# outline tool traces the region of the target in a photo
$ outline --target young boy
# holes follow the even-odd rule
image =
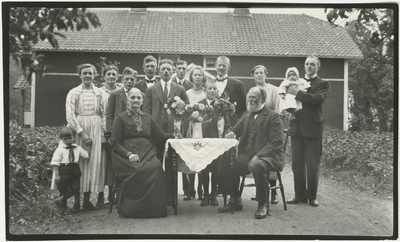
[[[67,206],[67,199],[75,195],[75,202],[74,206],[71,210],[71,212],[78,212],[80,207],[79,195],[80,189],[80,182],[81,172],[78,163],[81,157],[87,161],[89,157],[88,153],[81,147],[75,144],[74,145],[75,137],[75,132],[69,127],[64,127],[60,130],[59,137],[61,140],[58,147],[54,153],[51,162],[53,169],[53,174],[52,189],[57,188],[60,193],[60,198],[56,199],[55,203],[63,215],[70,214],[70,212]]]
[[[219,175],[221,169],[221,165],[222,155],[216,159],[203,170],[201,172],[201,178],[203,186],[204,194],[202,201],[200,205],[203,206],[207,206],[209,203],[213,206],[218,206],[219,204],[216,197],[217,196],[216,192]],[[206,98],[198,102],[211,107],[214,103],[218,95],[218,90],[217,85],[215,80],[209,79],[211,80],[206,80],[205,84]],[[216,112],[215,115],[210,122],[206,123],[202,123],[203,138],[219,138],[219,136],[217,124],[218,120]],[[209,172],[212,172],[211,179],[211,193],[209,193]],[[230,117],[232,122],[236,122],[236,116]],[[227,122],[226,121],[224,129],[228,128]]]
[[[295,96],[294,96],[290,94],[286,94],[287,88],[291,85],[298,85],[300,90],[304,91],[308,89],[310,85],[307,81],[301,78],[299,78],[299,73],[296,67],[291,67],[287,69],[285,76],[286,79],[281,83],[278,89],[278,92],[282,100],[280,102],[279,107],[279,111],[287,110],[288,111],[292,113],[292,112],[296,112],[302,109],[302,103],[299,101],[295,100]]]

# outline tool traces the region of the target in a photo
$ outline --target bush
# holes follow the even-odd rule
[[[352,119],[350,120],[349,125],[349,131],[353,131],[352,132],[356,131],[360,132],[361,131],[366,130],[367,126],[367,124],[365,116],[362,114],[356,114],[358,115],[354,115]]]
[[[10,202],[35,201],[42,192],[50,189],[52,171],[51,168],[50,163],[53,153],[58,145],[57,133],[59,128],[55,127],[51,127],[21,128],[15,121],[11,121],[9,125],[9,196]]]
[[[333,128],[327,127],[326,126],[323,141],[323,145],[322,166],[338,170],[349,170],[354,169],[359,171],[366,175],[371,175],[377,177],[381,182],[388,181],[392,178],[393,173],[394,151],[394,135],[393,133],[359,132],[355,132],[345,131]]]

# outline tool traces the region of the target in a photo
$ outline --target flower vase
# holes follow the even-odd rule
[[[201,139],[203,137],[202,134],[202,123],[200,122],[193,122],[192,127],[192,138],[197,139]]]
[[[181,133],[181,120],[174,119],[174,134],[175,138],[178,138],[180,133]]]
[[[225,121],[224,117],[218,117],[217,125],[218,133],[219,138],[222,138],[223,137],[224,129]]]

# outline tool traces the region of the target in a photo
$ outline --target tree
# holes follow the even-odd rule
[[[64,30],[75,30],[88,29],[90,24],[95,28],[101,26],[101,24],[96,14],[86,11],[86,8],[59,8],[37,7],[9,7],[9,52],[18,62],[22,56],[29,56],[32,52],[32,45],[36,44],[40,40],[42,41],[47,40],[51,46],[57,49],[58,45],[57,37],[67,38],[64,35],[55,31]],[[28,65],[32,65],[33,60],[27,61]],[[25,68],[24,63],[20,63],[23,70]]]
[[[379,132],[388,131],[393,120],[394,94],[394,35],[394,23],[395,25],[394,12],[392,9],[347,9],[333,9],[328,12],[327,17],[328,21],[334,24],[339,18],[344,19],[348,19],[352,14],[357,13],[358,15],[356,19],[346,23],[346,28],[348,32],[363,53],[364,57],[362,60],[351,60],[349,67],[349,88],[354,96],[354,105],[352,108],[353,115],[357,117],[361,114],[365,117],[369,128],[373,128],[373,119],[377,118],[379,122]]]

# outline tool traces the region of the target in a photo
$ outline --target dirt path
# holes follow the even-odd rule
[[[306,204],[296,205],[288,205],[288,210],[284,211],[280,196],[280,202],[276,205],[270,205],[270,216],[262,220],[253,219],[257,205],[255,201],[251,201],[251,197],[255,195],[255,187],[245,187],[243,195],[244,210],[233,214],[219,214],[214,206],[200,207],[200,200],[182,201],[183,196],[180,184],[178,194],[178,215],[174,215],[172,209],[168,208],[168,217],[156,219],[126,219],[119,216],[115,208],[112,214],[108,214],[108,205],[97,211],[73,215],[70,220],[75,222],[73,226],[65,227],[56,226],[47,229],[46,234],[159,234],[188,234],[192,235],[217,234],[257,234],[280,235],[306,235],[331,236],[335,235],[344,236],[391,236],[393,232],[393,202],[391,198],[374,197],[373,195],[358,191],[354,191],[336,182],[329,179],[320,178],[320,182],[318,198],[320,205],[317,209]],[[282,175],[285,187],[286,198],[290,200],[294,196],[291,168],[286,167]],[[223,203],[222,197],[218,197],[219,203]],[[251,178],[245,183],[254,183]]]

